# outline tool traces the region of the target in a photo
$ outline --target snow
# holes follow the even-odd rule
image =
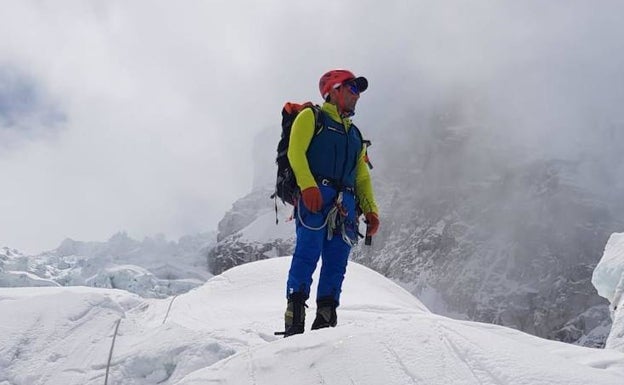
[[[624,233],[613,233],[610,237],[605,248],[602,258],[594,270],[592,278],[592,283],[601,296],[609,300],[613,324],[608,338],[606,344],[608,348],[616,349],[624,352],[624,243]]]
[[[52,280],[42,278],[35,275],[31,273],[22,271],[11,271],[1,272],[0,270],[0,286],[7,287],[25,287],[56,286],[60,286],[59,284]]]
[[[108,383],[135,385],[159,384],[184,385],[217,383],[238,384],[541,384],[620,384],[624,374],[624,353],[609,349],[597,350],[546,340],[500,326],[455,320],[433,314],[415,297],[378,273],[353,262],[349,266],[336,328],[319,330],[284,339],[273,335],[274,331],[283,329],[284,285],[290,257],[254,262],[231,269],[187,293],[165,299],[143,298],[122,290],[80,287],[0,288],[0,385],[33,385],[104,384],[108,356],[116,323],[121,319],[112,358]],[[315,303],[313,297],[309,301],[308,317],[313,318]]]

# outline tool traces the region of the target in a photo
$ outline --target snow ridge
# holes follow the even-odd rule
[[[115,324],[121,319],[110,371],[109,383],[184,385],[213,383],[278,385],[331,383],[342,384],[512,384],[551,385],[620,384],[624,371],[624,353],[580,347],[542,339],[499,326],[454,320],[430,313],[418,299],[379,274],[356,263],[349,264],[338,326],[284,339],[272,334],[281,328],[284,304],[283,281],[291,259],[275,258],[239,266],[211,279],[204,285],[172,299],[143,298],[120,290],[58,287],[0,289],[0,323],[4,329],[0,336],[0,384],[23,385],[93,385],[102,383]],[[314,298],[310,298],[309,315],[314,313]],[[171,304],[171,313],[165,318]]]

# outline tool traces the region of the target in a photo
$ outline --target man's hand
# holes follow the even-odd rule
[[[321,193],[318,187],[314,186],[306,189],[302,191],[302,200],[305,206],[310,212],[315,213],[321,210],[323,205],[323,201]]]
[[[365,214],[365,216],[367,224],[367,229],[366,236],[374,236],[377,232],[380,224],[379,219],[377,214],[373,212],[370,212]]]

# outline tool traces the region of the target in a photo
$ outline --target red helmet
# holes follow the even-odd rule
[[[368,83],[367,79],[363,77],[357,77],[351,72],[347,70],[341,69],[337,69],[335,70],[331,70],[327,72],[320,78],[319,83],[319,89],[323,99],[326,99],[330,92],[333,88],[342,84],[346,81],[353,79],[356,83],[360,93],[367,89]]]

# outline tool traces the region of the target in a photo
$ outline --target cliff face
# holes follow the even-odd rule
[[[429,305],[450,313],[459,313],[473,320],[507,325],[536,335],[569,342],[577,341],[597,327],[603,327],[609,322],[606,302],[597,295],[590,282],[593,269],[600,258],[605,243],[612,231],[623,225],[611,213],[607,202],[571,183],[576,172],[576,165],[557,161],[544,161],[529,164],[507,172],[496,179],[438,190],[437,195],[414,195],[408,198],[398,192],[386,207],[384,225],[371,250],[361,248],[354,253],[354,260],[369,266],[402,283],[425,301],[426,293],[435,293],[435,300]],[[585,344],[600,345],[604,336],[587,338]]]

